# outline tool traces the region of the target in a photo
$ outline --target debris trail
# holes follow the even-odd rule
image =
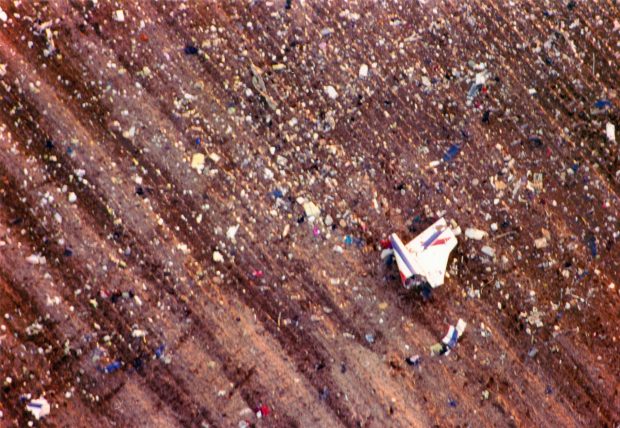
[[[614,10],[603,3],[515,1],[512,8],[486,2],[417,2],[413,5],[298,1],[196,3],[192,2],[5,2],[0,9],[0,367],[2,386],[0,425],[183,426],[364,426],[368,425],[419,426],[464,424],[504,426],[518,420],[528,426],[616,425],[620,420],[616,386],[620,368],[612,356],[618,355],[620,169],[617,139],[620,24]],[[440,269],[443,285],[428,296],[405,292],[397,270],[400,256],[388,236],[416,237],[443,216],[459,242]],[[425,349],[442,337],[432,349],[443,357],[424,358]],[[433,233],[420,244],[433,249]]]

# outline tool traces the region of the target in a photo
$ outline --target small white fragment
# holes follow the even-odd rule
[[[132,126],[128,129],[130,130],[123,131],[122,136],[127,139],[132,139],[135,135],[135,130],[136,132],[135,126]]]
[[[365,78],[368,76],[368,72],[369,70],[368,65],[364,64],[362,64],[359,69],[358,75],[360,79]]]
[[[29,336],[35,336],[39,334],[43,329],[43,325],[35,321],[25,329],[26,334]]]
[[[120,9],[119,9],[113,12],[113,20],[117,22],[124,22],[125,18],[124,13],[124,11]]]
[[[26,410],[33,414],[37,420],[50,414],[50,406],[48,402],[45,398],[41,397],[30,401],[26,406]]]
[[[610,141],[614,143],[616,142],[615,129],[615,125],[611,123],[607,123],[606,126],[606,135],[609,140]]]
[[[36,264],[40,264],[42,265],[46,263],[46,261],[45,257],[38,254],[32,254],[26,258],[26,261],[31,264],[38,265]]]
[[[136,338],[138,338],[145,337],[147,333],[145,330],[139,329],[134,329],[132,332],[132,336]]]
[[[210,159],[215,163],[217,163],[221,158],[218,154],[214,153],[211,153],[209,156]]]
[[[77,198],[76,194],[74,192],[70,192],[68,195],[68,199],[69,203],[75,203],[77,199]]]
[[[464,320],[460,319],[457,321],[456,330],[458,334],[458,337],[461,337],[463,334],[466,328],[467,324]]]
[[[192,157],[191,164],[191,168],[196,170],[201,173],[204,168],[205,159],[205,155],[202,153],[195,153]]]
[[[428,76],[422,76],[422,84],[426,87],[431,87],[432,85],[430,80]]]
[[[492,248],[488,246],[483,246],[481,250],[482,253],[490,257],[495,257],[495,250]]]
[[[222,254],[218,251],[214,251],[213,254],[213,261],[217,263],[220,263],[224,261],[224,258]]]
[[[264,171],[264,178],[267,180],[272,180],[274,177],[274,173],[271,169],[267,168],[265,168]]]
[[[381,260],[383,260],[388,257],[394,254],[394,250],[392,249],[383,249],[380,256]]]
[[[303,204],[303,206],[304,210],[307,217],[318,217],[320,214],[320,210],[313,202],[309,201],[308,201]]]
[[[333,86],[329,85],[331,86],[326,86],[325,85],[324,90],[328,96],[332,99],[336,99],[338,96],[338,94],[336,90]]]
[[[542,238],[535,239],[534,244],[535,248],[538,249],[542,249],[547,247],[547,239],[544,237],[540,237]]]
[[[226,235],[228,239],[234,242],[235,241],[235,237],[240,226],[240,225],[237,224],[237,225],[229,227],[227,231]]]
[[[5,11],[4,12],[2,8],[0,8],[0,19],[2,22],[6,22],[8,20],[8,16]]]
[[[476,240],[480,240],[484,238],[487,234],[487,233],[481,230],[473,228],[467,228],[465,231],[465,236],[470,239]]]

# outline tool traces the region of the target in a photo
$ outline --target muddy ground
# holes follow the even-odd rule
[[[307,426],[421,427],[436,426],[618,426],[620,422],[619,273],[620,152],[610,125],[619,126],[620,9],[616,1],[418,1],[404,2],[268,1],[211,2],[1,1],[0,6],[0,320],[0,424],[6,426],[103,427]],[[450,259],[446,283],[426,301],[402,288],[395,266],[381,259],[382,242],[392,231],[409,240],[442,215],[462,234]],[[460,317],[469,325],[451,354],[432,357],[430,349]],[[50,402],[50,414],[37,421],[25,406],[39,396]],[[468,227],[485,231],[482,241],[464,237]],[[410,366],[404,359],[419,354],[420,365]],[[321,214],[305,212],[313,202]]]

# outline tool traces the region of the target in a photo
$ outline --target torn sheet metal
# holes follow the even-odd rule
[[[43,397],[29,401],[26,406],[26,410],[33,414],[37,420],[50,414],[50,406],[48,402],[45,398]]]
[[[459,339],[462,335],[467,325],[467,323],[460,318],[455,326],[450,325],[448,332],[444,337],[440,343],[437,343],[431,346],[431,350],[432,354],[448,355],[451,349],[455,347]]]

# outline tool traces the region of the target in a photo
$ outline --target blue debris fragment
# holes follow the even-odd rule
[[[458,403],[454,399],[450,398],[449,397],[448,403],[450,407],[455,408],[456,408]]]
[[[452,329],[451,333],[453,333],[451,335],[447,337],[448,339],[448,343],[445,343],[445,339],[444,337],[444,342],[449,348],[453,348],[456,346],[458,339],[458,333],[456,329]]]
[[[121,368],[121,362],[119,361],[114,361],[102,369],[99,369],[104,373],[109,374],[114,372]]]
[[[444,156],[443,159],[445,162],[449,162],[453,160],[459,152],[460,150],[460,146],[455,144],[450,147]]]
[[[140,358],[135,358],[132,363],[133,367],[137,370],[140,370],[143,366],[143,360]]]
[[[432,292],[432,289],[428,283],[426,283],[422,285],[420,289],[420,293],[422,297],[425,302],[429,300],[431,296]]]
[[[344,239],[344,244],[347,245],[352,245],[353,241],[353,239],[350,235],[346,235]]]
[[[588,270],[584,270],[581,274],[578,274],[577,278],[577,282],[581,281],[584,278],[589,274],[589,272]]]
[[[191,44],[187,44],[184,49],[185,54],[190,55],[197,55],[198,53],[198,48]]]
[[[533,144],[533,146],[538,148],[543,146],[543,143],[541,138],[537,136],[533,135],[534,136],[530,136],[528,140]]]
[[[546,395],[547,393],[548,395],[553,393],[553,390],[551,386],[547,385],[545,391]]]
[[[324,387],[323,387],[319,395],[320,400],[325,401],[329,398],[329,390],[326,386]]]
[[[472,99],[476,97],[476,96],[481,90],[483,86],[482,84],[477,84],[473,83],[468,92],[467,97],[468,99]]]
[[[156,358],[160,358],[163,356],[165,348],[165,344],[164,346],[163,344],[161,345],[155,349],[154,353],[155,353]]]
[[[587,240],[587,245],[591,253],[592,257],[596,257],[597,255],[597,248],[596,239],[592,234]]]
[[[594,107],[598,109],[604,109],[608,108],[612,106],[611,102],[609,100],[601,99],[599,100],[598,100],[594,103]]]
[[[199,137],[195,139],[195,144],[196,146],[200,146],[201,144],[201,138]]]
[[[283,192],[279,189],[275,189],[275,190],[271,192],[272,196],[277,199],[283,197]]]

